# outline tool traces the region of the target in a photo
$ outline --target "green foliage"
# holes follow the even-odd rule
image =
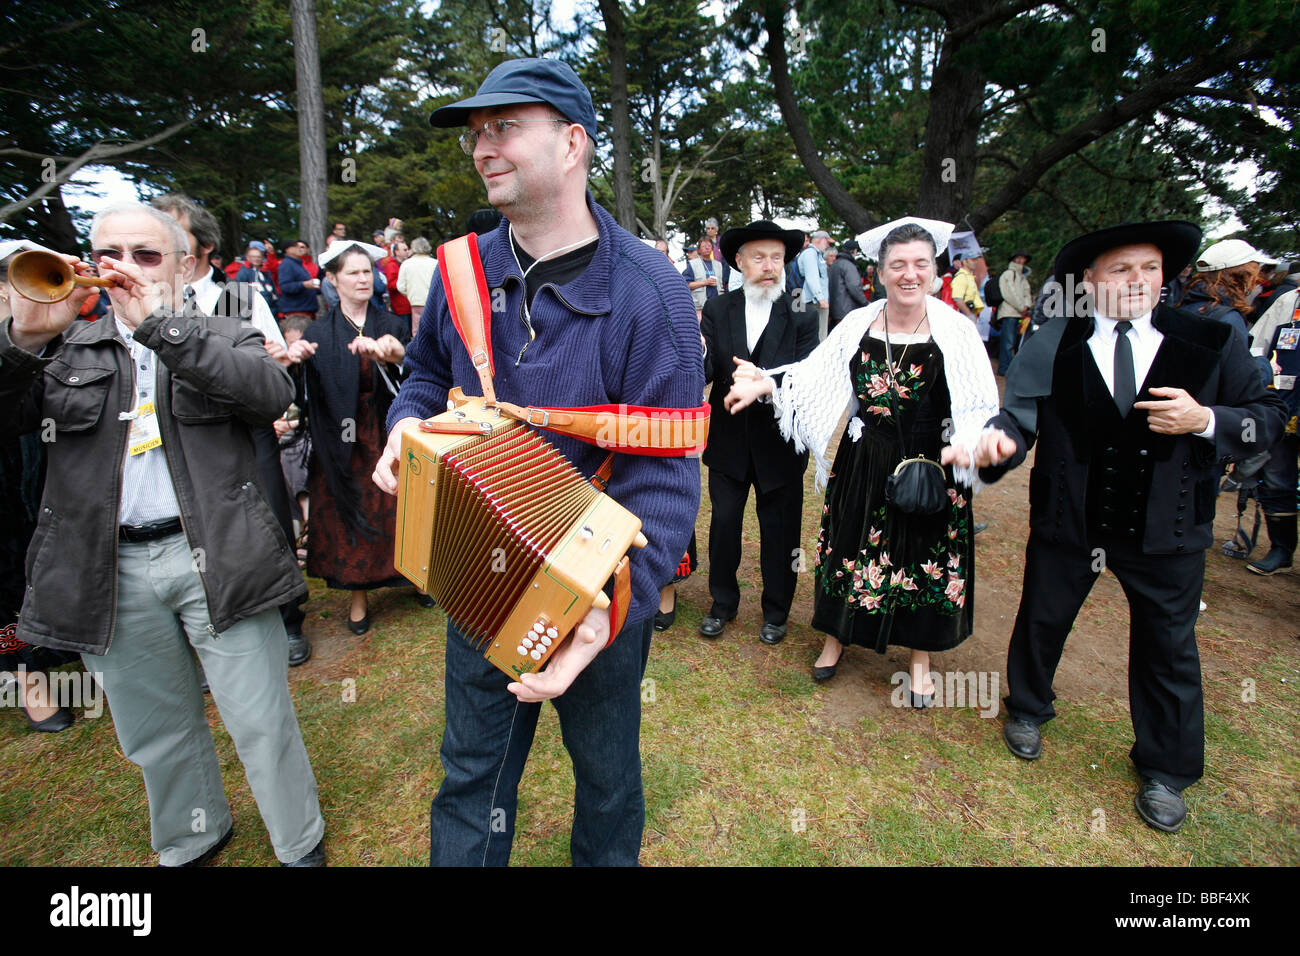
[[[1252,240],[1281,249],[1297,245],[1296,205],[1300,155],[1295,133],[1300,104],[1300,54],[1284,25],[1295,19],[1295,0],[1246,5],[1230,0],[1194,5],[1155,0],[1126,5],[1087,0],[1064,7],[1045,3],[974,29],[970,21],[1001,5],[877,0],[799,0],[785,20],[793,87],[822,159],[858,204],[883,219],[915,211],[928,141],[940,125],[956,124],[975,137],[977,158],[969,214],[993,200],[1025,163],[1054,146],[1072,127],[1099,116],[1184,69],[1210,62],[1214,69],[1179,84],[1091,144],[1057,155],[1046,173],[1020,190],[986,234],[994,240],[1011,225],[1050,252],[1079,229],[1154,215],[1186,215],[1219,229],[1222,223],[1205,209],[1220,207],[1241,217]],[[983,110],[969,117],[934,112],[933,71],[946,44],[959,67],[956,82],[984,84]],[[756,53],[763,37],[762,12],[772,0],[739,0],[730,13],[738,48]],[[1231,174],[1252,164],[1263,171],[1250,192]],[[832,220],[829,204],[818,198],[819,220]],[[749,111],[758,116],[770,96]]]

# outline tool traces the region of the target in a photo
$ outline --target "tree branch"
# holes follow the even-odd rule
[[[864,208],[852,197],[822,160],[807,123],[797,104],[790,75],[784,35],[785,7],[779,0],[765,0],[760,7],[767,36],[764,50],[769,63],[772,85],[798,157],[816,186],[834,210],[855,234],[866,231],[880,223],[880,218]]]
[[[1188,91],[1188,96],[1204,97],[1247,105],[1254,107],[1263,106],[1287,108],[1300,105],[1296,100],[1283,97],[1262,96],[1250,91],[1244,93],[1198,86]]]
[[[1041,182],[1036,184],[1034,188],[1041,192],[1054,202],[1059,205],[1081,233],[1086,233],[1095,227],[1083,223],[1060,195],[1056,191],[1045,184]]]
[[[1262,39],[1235,42],[1212,56],[1197,57],[1183,66],[1153,79],[1112,105],[1099,111],[1057,136],[1054,140],[1027,159],[1018,173],[1013,176],[986,203],[969,214],[970,224],[977,230],[996,219],[1036,185],[1045,172],[1057,163],[1126,123],[1147,115],[1184,95],[1197,84],[1220,73],[1229,66],[1259,55],[1266,42]]]
[[[988,27],[1011,20],[1023,12],[1043,5],[1041,0],[1011,0],[1011,2],[1001,3],[978,15],[962,22],[955,29],[949,30],[945,43],[961,43]]]
[[[115,146],[106,146],[103,141],[97,143],[78,157],[65,165],[50,182],[45,183],[25,198],[0,208],[0,222],[5,222],[13,215],[24,210],[38,202],[45,196],[69,180],[79,169],[88,164],[97,163],[154,146],[193,124],[197,118],[193,118],[177,123],[150,137],[129,143]]]

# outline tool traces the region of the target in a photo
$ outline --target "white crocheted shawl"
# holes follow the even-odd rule
[[[885,306],[885,299],[848,313],[826,339],[803,361],[764,371],[768,376],[782,376],[771,397],[783,437],[792,441],[797,451],[811,450],[816,463],[816,488],[825,489],[831,465],[826,453],[846,408],[854,414],[846,431],[853,442],[859,440],[863,423],[856,415],[857,401],[850,375],[850,364],[867,329]],[[943,356],[945,374],[951,398],[953,419],[948,444],[972,449],[990,419],[999,412],[999,398],[988,355],[974,323],[933,296],[926,302],[931,334]],[[954,478],[974,493],[983,487],[974,468],[954,467]]]

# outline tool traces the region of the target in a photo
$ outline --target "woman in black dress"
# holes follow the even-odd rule
[[[813,626],[828,635],[813,673],[819,681],[832,677],[845,644],[859,644],[883,653],[890,644],[911,648],[910,683],[912,706],[927,706],[934,698],[929,653],[953,648],[971,634],[973,615],[974,553],[970,500],[979,480],[970,469],[944,467],[948,505],[934,515],[903,514],[885,501],[885,483],[901,460],[921,456],[937,462],[946,444],[973,447],[984,425],[999,409],[995,380],[975,325],[930,294],[934,280],[936,250],[945,246],[950,226],[923,220],[901,220],[864,235],[862,245],[869,255],[875,245],[887,298],[852,312],[805,361],[768,372],[743,364],[725,403],[734,411],[769,393],[784,433],[799,449],[810,448],[817,459],[818,483],[828,485],[817,549]],[[829,471],[825,455],[846,406],[853,412]]]
[[[369,477],[373,463],[382,453],[386,439],[385,418],[402,380],[405,346],[410,340],[410,323],[377,308],[372,301],[374,260],[383,250],[353,241],[335,243],[320,260],[339,293],[340,301],[318,320],[289,349],[289,357],[303,366],[298,407],[305,410],[312,447],[307,474],[311,516],[306,573],[324,579],[329,587],[352,591],[348,627],[358,635],[369,629],[367,590],[409,584],[393,567],[397,501],[379,490]]]

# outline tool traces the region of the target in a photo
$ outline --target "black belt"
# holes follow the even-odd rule
[[[180,519],[178,517],[139,526],[131,526],[123,525],[119,526],[119,541],[138,543],[157,539],[183,531]]]

